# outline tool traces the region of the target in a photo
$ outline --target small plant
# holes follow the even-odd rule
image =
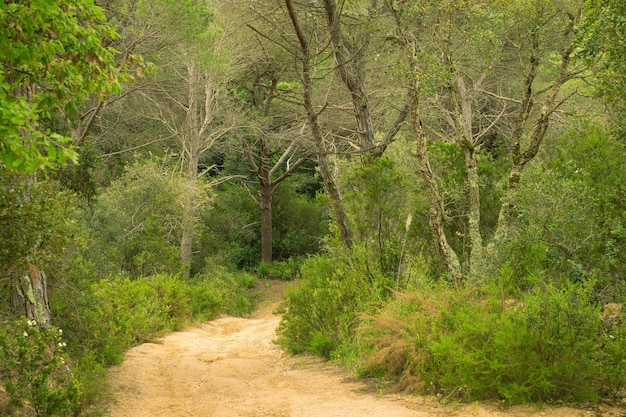
[[[45,416],[60,416],[71,415],[79,408],[80,390],[74,379],[65,357],[66,342],[62,339],[62,330],[54,327],[40,329],[34,321],[25,318],[0,324],[0,380],[5,386],[9,399],[8,410],[22,410],[26,415]]]

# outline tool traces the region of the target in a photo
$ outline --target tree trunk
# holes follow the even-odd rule
[[[272,195],[273,191],[271,185],[267,184],[268,185],[262,185],[260,190],[261,194],[260,204],[261,218],[261,263],[268,263],[272,262],[273,241],[272,240]]]
[[[11,274],[11,299],[12,307],[15,313],[25,316],[29,319],[36,321],[37,325],[45,327],[51,323],[51,316],[47,291],[47,278],[45,272],[36,268],[33,264],[30,264],[27,272],[18,271],[16,267]]]
[[[365,66],[364,57],[368,43],[367,34],[363,45],[356,46],[352,44],[343,36],[339,12],[335,0],[323,0],[324,6],[335,57],[337,70],[344,84],[349,91],[352,100],[361,152],[368,154],[374,151],[376,145],[370,108],[365,86]]]
[[[426,136],[422,126],[418,103],[417,94],[415,94],[411,107],[412,119],[413,126],[417,137],[417,155],[419,163],[419,167],[426,186],[430,205],[429,216],[429,223],[438,252],[449,274],[451,280],[457,282],[461,280],[462,276],[462,272],[458,257],[447,241],[444,229],[445,215],[441,197],[430,165],[427,148]]]
[[[474,114],[471,95],[467,88],[463,77],[458,75],[454,84],[450,88],[450,102],[456,117],[454,119],[457,142],[463,151],[467,176],[469,204],[468,219],[468,237],[470,242],[469,275],[472,279],[478,278],[484,274],[483,240],[480,230],[480,194],[476,155],[478,151],[477,144],[474,137],[473,120]],[[450,74],[454,73],[454,66],[449,63]],[[482,79],[487,76],[483,73]],[[451,62],[449,58],[446,62]]]
[[[272,196],[274,187],[270,173],[270,149],[264,136],[261,140],[259,152],[259,163],[257,175],[260,183],[260,198],[259,205],[261,213],[261,263],[267,263],[272,262],[272,206]]]
[[[195,225],[195,219],[196,215],[195,210],[195,200],[193,179],[190,179],[186,186],[186,196],[183,197],[184,201],[181,242],[180,246],[180,250],[182,266],[182,273],[183,277],[187,278],[190,276],[191,268],[191,262],[193,251],[193,241]]]
[[[340,232],[341,241],[346,248],[350,249],[352,246],[352,233],[348,217],[343,204],[341,195],[328,161],[327,151],[317,113],[313,105],[312,92],[312,83],[310,71],[310,52],[308,42],[298,20],[293,4],[292,0],[285,0],[290,19],[293,25],[301,47],[302,84],[303,86],[304,104],[310,125],[312,135],[316,143],[316,147],[319,170],[327,193],[332,202],[334,216]]]
[[[322,179],[325,185],[325,189],[332,202],[334,217],[339,229],[341,241],[346,248],[350,249],[352,246],[352,233],[348,217],[343,204],[342,197],[334,176],[330,168],[327,155],[323,150],[318,153],[318,165]]]
[[[201,138],[198,100],[199,94],[198,90],[200,82],[200,74],[196,68],[194,63],[190,61],[187,65],[188,73],[188,98],[187,121],[188,128],[186,150],[188,161],[187,171],[188,179],[185,189],[183,216],[180,251],[181,255],[183,277],[189,278],[190,274],[191,263],[193,247],[193,241],[196,217],[195,185],[198,178],[198,168]]]
[[[483,245],[482,236],[480,230],[480,200],[479,179],[477,169],[477,163],[474,149],[467,146],[463,146],[465,156],[469,193],[468,233],[470,241],[470,253],[469,276],[475,279],[481,277],[485,272],[484,267],[485,265],[483,253]]]

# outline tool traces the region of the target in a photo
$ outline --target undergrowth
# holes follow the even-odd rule
[[[328,359],[336,359],[358,371],[361,376],[380,378],[393,383],[398,390],[434,394],[447,401],[499,400],[505,405],[533,402],[563,402],[572,403],[595,402],[618,396],[626,384],[626,333],[621,304],[602,305],[598,300],[595,281],[553,283],[532,278],[533,285],[523,290],[513,287],[505,269],[495,280],[452,286],[448,283],[419,280],[403,288],[380,276],[369,274],[359,261],[347,262],[339,257],[321,255],[305,261],[301,267],[302,280],[285,294],[278,342],[292,353],[309,352]]]
[[[622,325],[622,316],[601,311],[603,307],[593,302],[593,284],[570,283],[559,286],[545,283],[515,299],[506,297],[498,285],[468,285],[458,288],[441,285],[407,291],[366,320],[360,331],[370,351],[364,365],[363,374],[395,380],[398,389],[423,393],[434,393],[445,399],[473,400],[497,399],[507,404],[562,401],[575,403],[599,400],[616,395],[624,386],[626,371],[626,334]]]

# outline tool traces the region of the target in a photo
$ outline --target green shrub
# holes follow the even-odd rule
[[[319,252],[320,248],[321,238],[328,233],[328,205],[325,200],[312,195],[302,194],[298,182],[302,180],[307,181],[303,176],[294,176],[281,183],[280,187],[275,189],[273,197],[273,259],[283,261],[293,258],[302,257]],[[311,185],[317,186],[319,178],[315,178]],[[302,184],[307,189],[307,184]]]
[[[592,302],[592,284],[569,283],[560,287],[549,285],[539,287],[517,299],[504,298],[500,286],[459,288],[433,287],[404,294],[373,316],[364,333],[373,350],[366,364],[366,372],[376,375],[386,375],[398,381],[400,388],[432,393],[467,400],[498,399],[510,404],[534,401],[593,401],[616,393],[623,386],[626,369],[626,338],[619,321],[608,328],[600,313],[600,307]]]
[[[203,266],[203,262],[208,258],[217,259],[221,265],[232,265],[238,268],[255,268],[260,257],[260,229],[258,225],[259,209],[243,188],[233,184],[226,183],[219,186],[216,192],[217,194],[212,208],[201,213],[201,236],[198,242],[198,252],[197,257],[201,259],[195,263]]]
[[[90,244],[84,255],[97,266],[101,277],[121,271],[135,278],[163,273],[175,274],[181,270],[180,248],[181,236],[185,214],[184,206],[180,201],[186,201],[186,193],[189,187],[186,176],[177,170],[167,158],[161,160],[153,159],[137,161],[127,166],[125,172],[100,194],[93,206],[84,216],[85,228],[90,234]],[[208,207],[211,195],[210,186],[202,180],[197,180],[193,186],[194,199],[198,212]]]
[[[289,281],[295,279],[300,275],[300,269],[302,262],[300,259],[290,258],[285,261],[274,261],[270,263],[260,263],[257,269],[257,274],[259,278],[268,279],[276,279],[285,281]]]
[[[626,193],[626,171],[622,167],[624,163],[624,144],[598,126],[588,126],[582,125],[555,139],[554,147],[544,150],[547,154],[541,162],[530,164],[525,172],[515,197],[516,214],[514,218],[515,233],[511,233],[507,244],[502,248],[501,258],[511,266],[515,277],[524,286],[524,279],[531,275],[547,276],[553,281],[581,281],[594,279],[596,283],[596,298],[603,303],[617,302],[625,296],[623,281],[626,271],[626,214],[623,197]]]
[[[282,306],[284,314],[278,330],[278,343],[284,346],[289,352],[295,353],[306,351],[330,358],[342,343],[349,341],[360,323],[360,313],[371,310],[374,304],[387,298],[389,294],[388,282],[383,277],[373,281],[366,272],[357,269],[358,261],[351,266],[348,262],[330,258],[326,254],[307,259],[301,266],[302,281],[296,286],[287,289]]]
[[[46,416],[72,415],[79,407],[80,387],[76,384],[69,367],[66,365],[65,342],[60,329],[53,327],[39,329],[35,323],[24,318],[10,322],[0,323],[0,384],[4,385],[10,401],[8,405],[4,405],[5,410],[11,414],[19,410],[27,415]]]
[[[73,378],[80,387],[80,399],[78,403],[80,407],[80,415],[97,417],[106,415],[106,406],[112,401],[112,393],[108,384],[107,377],[108,371],[104,364],[100,363],[93,352],[88,351],[79,358],[73,362],[72,367]]]
[[[222,267],[213,266],[210,271],[194,278],[190,283],[189,291],[193,318],[200,320],[206,320],[214,318],[217,314],[224,313],[239,316],[248,315],[254,310],[255,301],[250,289],[254,287],[256,280],[254,276],[244,272],[232,272]]]
[[[398,278],[406,252],[412,245],[413,241],[407,239],[412,220],[411,211],[413,207],[412,185],[390,158],[377,158],[365,166],[353,166],[344,180],[346,193],[345,197],[346,207],[351,219],[354,232],[354,238],[367,252],[367,260],[370,264],[369,268],[375,268],[387,277]]]
[[[89,263],[79,263],[75,272],[68,271],[68,276],[75,274],[83,276],[83,280],[73,277],[75,283],[51,292],[54,321],[62,327],[65,340],[71,340],[66,349],[71,361],[73,371],[71,380],[80,390],[73,399],[73,407],[83,415],[102,415],[104,404],[109,400],[106,379],[106,367],[121,362],[126,351],[134,345],[154,339],[168,332],[182,328],[193,320],[208,320],[221,313],[239,315],[250,314],[255,304],[250,289],[255,285],[255,278],[249,274],[218,268],[189,280],[166,274],[134,279],[122,276],[114,276],[90,283],[85,277],[91,276]],[[6,362],[6,368],[16,372],[16,362]]]
[[[93,287],[94,295],[99,299],[98,310],[98,316],[102,320],[109,323],[110,328],[116,329],[120,339],[126,341],[125,348],[132,345],[150,340],[166,331],[171,331],[179,329],[190,322],[191,316],[189,301],[183,284],[178,277],[162,274],[134,280],[122,277],[102,280]]]
[[[96,356],[98,362],[107,366],[119,363],[128,348],[142,342],[150,340],[166,332],[180,329],[191,321],[191,310],[187,285],[177,277],[163,274],[134,280],[121,276],[114,276],[92,283],[82,282],[68,294],[55,293],[53,306],[56,323],[64,327],[67,337],[79,342],[70,349],[71,356],[79,358],[90,352]]]
[[[240,315],[249,314],[255,305],[249,290],[254,284],[254,277],[244,273],[232,273],[223,269],[215,273],[197,277],[191,280],[184,280],[176,276],[162,274],[132,280],[128,277],[114,276],[91,284],[83,283],[73,291],[74,296],[57,294],[53,307],[56,321],[64,326],[68,337],[79,342],[71,351],[73,357],[80,357],[90,353],[95,355],[98,362],[107,366],[119,363],[128,348],[140,343],[151,340],[168,332],[183,328],[193,320],[207,320],[221,313]]]

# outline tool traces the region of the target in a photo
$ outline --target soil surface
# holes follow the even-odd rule
[[[225,317],[169,335],[157,343],[143,344],[129,351],[123,364],[110,370],[110,374],[116,400],[111,407],[111,417],[347,417],[364,416],[397,417],[424,417],[465,416],[490,417],[500,416],[549,417],[626,416],[626,410],[609,407],[596,407],[589,409],[560,408],[537,405],[510,408],[503,410],[492,404],[442,404],[434,397],[428,397],[383,393],[372,383],[356,380],[344,369],[310,356],[288,356],[273,341],[280,317],[273,314],[285,285],[281,282],[261,282],[258,286],[262,298],[260,309],[250,318]]]

